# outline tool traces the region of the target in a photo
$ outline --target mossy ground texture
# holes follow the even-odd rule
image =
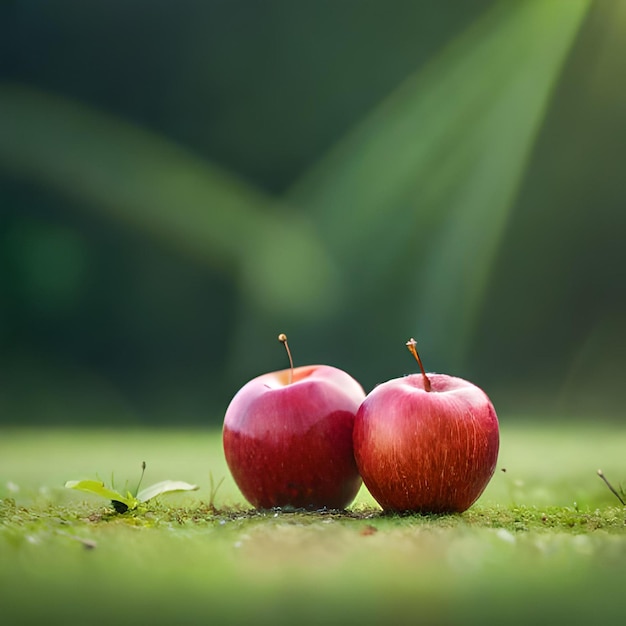
[[[617,486],[626,476],[626,430],[618,425],[584,424],[547,426],[534,423],[502,428],[502,445],[498,469],[486,491],[474,506],[461,515],[428,516],[383,514],[364,488],[348,511],[254,511],[243,500],[226,469],[217,431],[0,430],[0,588],[4,615],[19,623],[166,623],[267,624],[294,623],[357,624],[624,623],[621,595],[626,572],[626,510],[595,474],[599,467]],[[165,495],[124,514],[116,513],[106,500],[62,488],[66,480],[98,477],[121,490],[134,489],[144,460],[148,463],[144,485],[170,478],[199,484],[198,492]]]

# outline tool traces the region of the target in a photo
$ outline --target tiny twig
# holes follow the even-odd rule
[[[598,469],[597,472],[598,476],[603,480],[611,492],[618,498],[622,505],[626,506],[626,502],[620,494],[611,484],[605,476],[601,469]]]

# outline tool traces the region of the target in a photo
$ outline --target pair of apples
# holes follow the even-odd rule
[[[278,336],[287,349],[291,368],[256,377],[243,386],[229,404],[224,418],[223,443],[226,461],[237,485],[246,499],[257,508],[288,507],[310,509],[343,509],[353,501],[363,481],[371,494],[385,511],[428,513],[462,512],[471,506],[484,490],[495,470],[499,446],[498,420],[492,403],[482,390],[466,380],[444,374],[426,374],[412,339],[406,344],[419,364],[421,373],[393,379],[377,386],[366,396],[360,384],[345,371],[326,365],[294,367],[285,334]]]

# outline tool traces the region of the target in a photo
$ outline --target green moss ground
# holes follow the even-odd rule
[[[622,593],[626,572],[626,511],[595,474],[599,466],[615,484],[626,478],[626,429],[614,425],[584,424],[546,426],[534,422],[527,426],[502,426],[502,445],[498,470],[481,499],[461,516],[384,516],[364,488],[348,511],[319,513],[252,511],[244,502],[227,472],[217,431],[1,430],[0,435],[0,584],[2,612],[16,623],[213,623],[218,624],[275,623],[397,624],[624,623]],[[65,480],[99,477],[110,484],[112,471],[117,488],[134,487],[143,461],[148,462],[144,486],[170,477],[200,484],[198,492],[168,495],[125,515],[115,514],[104,500],[62,488]],[[210,483],[225,478],[216,495],[211,493]]]

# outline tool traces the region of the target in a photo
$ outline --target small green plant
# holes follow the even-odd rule
[[[124,496],[113,488],[107,488],[102,481],[96,480],[74,480],[65,482],[65,487],[95,494],[110,500],[115,511],[119,513],[124,513],[129,510],[133,510],[137,508],[139,504],[146,502],[159,495],[172,492],[197,490],[199,486],[180,481],[167,480],[156,483],[140,491],[139,490],[146,468],[145,460],[142,464],[142,473],[140,478],[134,495],[128,490]]]

